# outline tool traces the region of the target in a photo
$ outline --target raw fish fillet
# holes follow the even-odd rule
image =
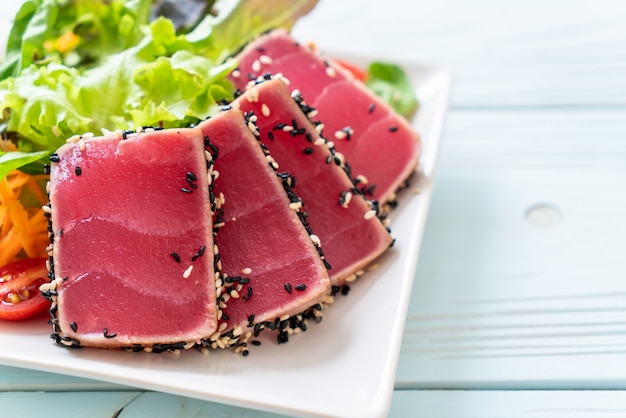
[[[354,176],[360,175],[362,188],[368,192],[369,196],[381,202],[395,201],[395,192],[404,186],[416,167],[421,149],[420,138],[411,128],[407,121],[350,74],[331,60],[326,60],[309,48],[298,43],[283,30],[275,30],[250,43],[236,58],[239,62],[238,67],[229,77],[238,89],[244,90],[250,81],[269,73],[274,74],[280,73],[290,81],[290,89],[299,90],[309,105],[317,111],[315,118],[324,123],[324,135],[335,142],[336,149],[344,155],[351,165]]]
[[[199,129],[150,130],[142,133],[115,133],[95,138],[76,138],[60,148],[51,158],[50,198],[52,255],[50,259],[52,281],[43,291],[54,301],[51,310],[55,341],[69,347],[88,346],[110,348],[118,347],[138,350],[161,351],[188,348],[215,332],[217,324],[214,272],[212,215],[203,137]]]

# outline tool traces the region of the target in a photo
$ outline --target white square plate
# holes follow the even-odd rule
[[[279,345],[268,339],[259,347],[252,347],[250,355],[244,358],[229,351],[213,352],[206,356],[194,350],[175,355],[125,352],[93,349],[68,350],[55,345],[48,337],[52,329],[43,322],[9,323],[0,321],[0,363],[10,365],[89,378],[207,400],[293,415],[364,417],[383,417],[389,409],[408,304],[433,185],[433,177],[450,91],[450,76],[447,71],[427,65],[400,63],[411,77],[421,103],[412,125],[422,136],[424,148],[419,171],[410,188],[399,194],[400,206],[391,215],[395,246],[377,261],[378,268],[369,272],[351,286],[351,293],[346,297],[338,296],[335,304],[326,310],[322,323],[310,326],[306,333],[292,337],[287,345]],[[362,65],[375,58],[332,54]]]

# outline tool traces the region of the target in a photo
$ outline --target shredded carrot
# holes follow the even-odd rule
[[[47,219],[41,207],[47,203],[47,198],[40,184],[48,177],[44,175],[30,175],[14,170],[7,175],[4,179],[0,180],[0,266],[6,265],[18,258],[29,257],[45,257],[48,242],[47,227]],[[28,199],[29,203],[25,203]]]

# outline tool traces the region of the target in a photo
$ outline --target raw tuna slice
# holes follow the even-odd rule
[[[291,173],[298,182],[294,189],[304,201],[304,211],[309,214],[308,222],[319,238],[324,249],[326,258],[331,267],[331,282],[335,287],[354,279],[356,273],[385,251],[391,244],[392,238],[377,216],[377,207],[363,197],[348,175],[349,169],[342,155],[333,149],[333,144],[318,136],[316,129],[303,112],[309,110],[301,97],[292,98],[282,79],[271,79],[251,87],[232,103],[232,107],[254,115],[257,122],[260,138],[280,166],[279,170]]]
[[[267,73],[284,75],[290,82],[290,88],[299,90],[310,106],[318,111],[318,117],[324,124],[324,134],[335,142],[336,149],[343,154],[352,166],[354,175],[361,175],[362,187],[370,193],[372,197],[382,202],[395,201],[395,191],[404,185],[416,167],[421,148],[419,136],[413,132],[407,122],[348,72],[329,60],[325,60],[309,48],[301,45],[282,30],[276,30],[260,37],[246,47],[238,57],[240,67],[231,74],[231,79],[237,88],[244,90],[249,81]]]
[[[300,200],[289,188],[290,177],[282,172],[279,176],[273,167],[273,160],[262,148],[250,129],[254,127],[253,120],[246,120],[241,112],[230,109],[201,123],[199,127],[215,146],[207,151],[220,153],[215,162],[215,171],[220,175],[215,190],[218,209],[215,227],[218,231],[215,240],[219,247],[219,261],[221,265],[222,283],[218,282],[218,300],[221,306],[220,330],[206,344],[214,348],[237,345],[245,352],[243,344],[253,331],[253,325],[277,321],[283,321],[322,301],[330,292],[330,282],[323,262],[321,250],[298,215]],[[223,207],[222,194],[228,197]]]
[[[41,290],[54,301],[51,309],[54,337],[58,343],[71,347],[88,346],[108,348],[119,347],[138,350],[159,351],[188,348],[215,332],[217,324],[213,252],[213,233],[207,167],[212,166],[205,159],[203,136],[199,129],[149,130],[142,133],[115,133],[96,138],[78,138],[63,146],[53,155],[49,188],[51,219],[51,283]]]

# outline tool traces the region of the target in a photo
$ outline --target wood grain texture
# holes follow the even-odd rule
[[[300,21],[294,32],[302,41],[314,41],[322,48],[351,51],[376,57],[439,63],[451,69],[455,75],[455,93],[452,101],[453,107],[509,107],[530,106],[575,108],[581,106],[626,106],[626,27],[623,23],[626,12],[624,4],[618,0],[580,1],[556,0],[531,0],[520,2],[501,2],[493,0],[478,0],[467,2],[455,0],[407,2],[400,0],[370,1],[342,2],[322,1],[310,16]]]
[[[435,417],[440,418],[476,417],[485,418],[602,418],[626,416],[626,399],[622,392],[612,391],[452,391],[439,391],[425,390],[423,391],[396,391],[389,417],[394,418],[408,417],[423,418]]]
[[[626,256],[626,203],[622,191],[626,189],[626,118],[620,112],[452,112],[412,295],[397,376],[397,388],[626,388],[626,317]]]

